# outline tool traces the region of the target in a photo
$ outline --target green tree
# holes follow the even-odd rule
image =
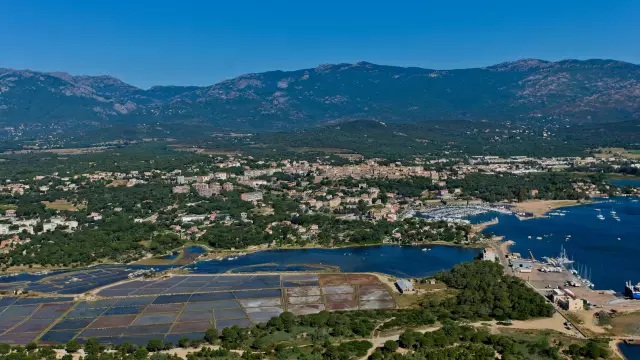
[[[157,352],[163,350],[164,346],[163,340],[161,339],[150,339],[146,347],[148,351],[153,352]]]
[[[178,342],[179,347],[184,348],[190,347],[189,346],[190,342],[189,338],[183,337],[185,338],[180,338]]]
[[[78,351],[80,349],[80,345],[76,339],[70,341],[66,344],[65,349],[67,353],[74,353]]]
[[[149,352],[146,348],[138,348],[134,353],[133,355],[136,360],[143,360],[147,359]]]
[[[100,353],[101,349],[100,343],[99,343],[98,339],[94,338],[89,338],[85,344],[84,346],[85,352],[90,355],[97,355]]]
[[[399,340],[400,345],[404,348],[412,348],[415,343],[416,343],[416,339],[415,334],[411,331],[406,331],[400,335]]]
[[[284,312],[279,316],[282,321],[284,328],[285,331],[290,332],[295,324],[296,319],[294,314],[290,312]]]
[[[393,353],[397,350],[399,346],[397,342],[392,340],[389,340],[384,343],[384,350],[388,352]]]
[[[210,328],[212,329],[208,329],[205,333],[204,339],[211,344],[213,344],[218,340],[219,336],[218,330],[215,328]]]
[[[155,353],[150,356],[150,360],[167,360],[169,359],[169,355],[168,354],[160,353]]]

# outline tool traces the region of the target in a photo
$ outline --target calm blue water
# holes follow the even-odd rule
[[[343,272],[379,272],[402,277],[420,277],[433,274],[443,269],[449,269],[458,263],[472,260],[481,250],[439,245],[427,246],[431,251],[421,252],[422,247],[408,246],[381,245],[379,246],[335,249],[302,249],[262,251],[239,257],[235,260],[214,260],[206,262],[199,262],[186,267],[194,273],[221,273],[235,269],[235,271],[251,271],[246,267],[260,265],[253,270],[307,270],[311,267],[336,266]]]
[[[496,212],[491,211],[486,213],[468,217],[466,220],[469,220],[471,224],[477,224],[490,221],[497,217],[499,217],[500,214]]]
[[[615,185],[623,187],[625,186],[640,187],[640,179],[621,179],[619,180],[610,180],[610,184],[611,183]]]
[[[0,278],[0,284],[18,282],[37,281],[47,277],[57,275],[66,272],[73,271],[71,270],[65,270],[63,271],[52,271],[45,275],[35,275],[27,273],[22,273],[18,275],[14,276],[4,276]]]
[[[169,255],[168,255],[161,257],[161,259],[166,260],[172,260],[176,259],[179,256],[180,252],[181,251],[178,251],[174,252]]]
[[[547,256],[556,256],[560,251],[561,245],[565,248],[570,258],[573,257],[575,261],[590,268],[596,289],[611,289],[622,292],[626,281],[630,280],[634,282],[640,281],[640,236],[640,201],[632,198],[616,198],[609,201],[580,206],[563,208],[567,211],[565,216],[559,216],[521,221],[513,216],[499,215],[499,224],[489,227],[484,231],[506,236],[504,240],[512,240],[517,243],[510,250],[526,255],[530,248],[536,258]],[[615,210],[621,221],[615,221],[609,211]],[[596,216],[600,213],[605,216],[605,220],[598,220]],[[567,234],[573,236],[565,242]],[[539,235],[543,240],[535,240]],[[598,207],[602,212],[595,211]]]
[[[194,245],[196,246],[191,246],[181,249],[177,250],[174,252],[161,258],[162,259],[167,260],[171,260],[175,259],[179,256],[180,252],[184,252],[184,256],[203,254],[207,252],[207,250],[200,246]]]
[[[631,345],[621,344],[620,343],[619,348],[624,356],[629,360],[640,360],[640,345]]]

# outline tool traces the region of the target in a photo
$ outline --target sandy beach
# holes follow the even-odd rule
[[[510,204],[515,206],[515,210],[519,212],[523,212],[532,213],[534,216],[534,218],[544,217],[546,213],[554,209],[563,207],[581,205],[588,202],[577,200],[534,200]]]

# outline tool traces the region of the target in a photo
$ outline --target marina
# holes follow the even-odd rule
[[[514,213],[505,206],[472,205],[456,205],[454,206],[435,206],[420,210],[420,216],[427,219],[436,220],[440,220],[452,222],[464,223],[468,224],[473,222],[469,219],[471,218],[489,213],[494,213],[506,215],[511,215]]]
[[[557,209],[553,212],[564,211],[565,216],[553,216],[520,221],[514,216],[498,214],[499,222],[486,228],[483,232],[494,234],[516,242],[509,249],[517,253],[528,254],[530,250],[539,257],[555,257],[563,246],[568,259],[576,260],[573,268],[581,277],[589,280],[598,289],[612,290],[624,294],[626,282],[631,279],[638,281],[637,260],[640,256],[640,244],[637,235],[640,231],[640,202],[633,198],[621,197],[617,198],[599,200],[593,203]],[[602,216],[603,220],[598,220],[598,215]]]

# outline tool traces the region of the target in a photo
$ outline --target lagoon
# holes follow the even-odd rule
[[[184,267],[190,272],[196,274],[217,274],[229,272],[311,271],[378,272],[400,277],[423,277],[434,274],[441,270],[447,270],[459,263],[472,260],[481,250],[477,249],[443,245],[409,246],[379,245],[373,246],[332,249],[284,249],[260,251],[242,256],[234,256],[235,260],[221,260],[199,261]],[[43,292],[51,292],[61,294],[72,294],[79,293],[126,279],[128,275],[136,270],[154,269],[164,270],[181,266],[180,265],[101,265],[93,267],[53,272],[43,275],[22,274],[0,278],[0,290],[14,290],[20,288]],[[199,247],[189,247],[182,250],[186,257],[196,256],[204,251]],[[69,281],[75,277],[82,278],[82,282]]]
[[[233,260],[221,260],[201,261],[186,267],[193,273],[249,272],[256,271],[296,271],[329,269],[345,272],[378,272],[400,277],[423,277],[434,274],[441,270],[447,270],[459,263],[472,260],[481,250],[454,246],[440,245],[410,246],[384,245],[360,247],[331,249],[283,249],[262,251],[240,256]],[[426,252],[421,249],[431,249]]]

